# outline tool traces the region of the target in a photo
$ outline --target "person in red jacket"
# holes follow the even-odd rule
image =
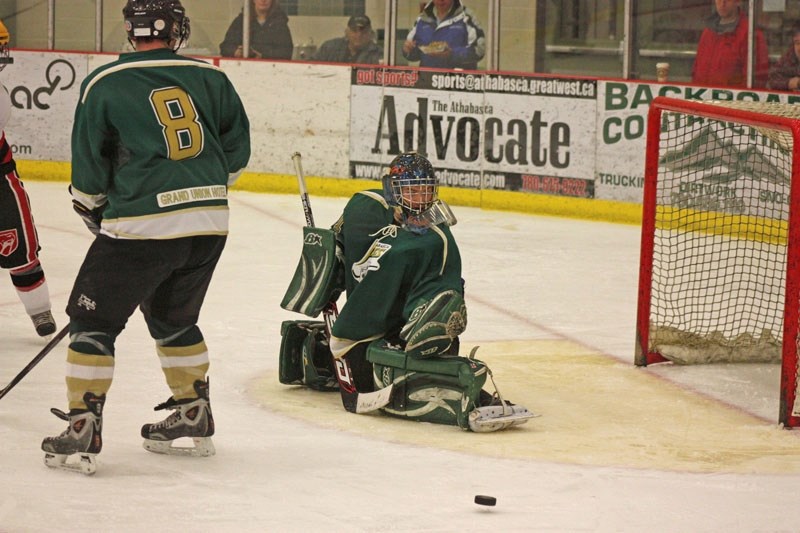
[[[716,14],[709,19],[708,24],[701,35],[692,72],[692,83],[715,86],[747,87],[748,21],[741,9],[741,0],[715,0]],[[761,88],[766,87],[769,68],[768,52],[765,38],[761,30],[756,30],[755,45],[754,87]]]

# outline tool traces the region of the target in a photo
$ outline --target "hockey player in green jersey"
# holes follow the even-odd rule
[[[397,155],[383,179],[383,189],[361,191],[351,198],[333,229],[339,244],[347,300],[329,332],[329,344],[334,363],[325,365],[325,342],[318,342],[322,330],[314,322],[288,321],[282,325],[281,382],[322,388],[320,378],[335,371],[345,410],[360,413],[381,408],[385,413],[414,420],[450,424],[475,431],[492,431],[523,423],[533,415],[523,407],[511,404],[481,389],[490,374],[485,364],[477,359],[458,356],[458,335],[464,331],[467,319],[459,250],[450,228],[456,221],[448,206],[438,198],[438,181],[429,160],[415,152]],[[324,250],[333,239],[327,238],[327,230],[307,229],[302,259],[282,306],[314,317],[328,292],[334,301],[338,296],[334,275],[322,274],[323,282],[302,278],[311,271],[306,265],[326,263],[321,255],[332,256],[334,252]],[[301,291],[317,285],[313,305],[300,305]]]
[[[393,160],[383,181],[384,189],[359,192],[349,201],[334,228],[342,245],[344,257],[347,300],[331,331],[331,350],[334,357],[341,358],[355,350],[348,358],[359,391],[370,391],[373,382],[371,365],[365,363],[366,343],[379,338],[400,340],[401,329],[407,324],[414,310],[442,292],[463,303],[460,253],[449,227],[455,220],[446,204],[438,200],[438,182],[433,168],[427,159],[416,153],[404,153]],[[447,351],[457,332],[441,346],[429,347],[429,356]],[[435,219],[424,218],[432,213],[447,213]]]
[[[246,165],[250,155],[249,121],[237,92],[223,71],[205,62],[176,54],[190,34],[189,20],[179,0],[128,0],[123,10],[126,30],[135,52],[121,55],[118,60],[95,70],[83,82],[73,124],[71,190],[74,208],[96,236],[77,275],[67,307],[71,327],[66,376],[68,412],[52,411],[70,425],[61,435],[43,439],[46,465],[95,472],[94,456],[101,450],[103,408],[114,374],[115,340],[136,308],[140,307],[152,338],[172,397],[155,408],[175,411],[160,423],[143,425],[144,448],[155,453],[212,456],[214,425],[209,401],[208,352],[197,320],[216,265],[225,246],[228,230],[227,190]],[[173,448],[173,439],[192,437],[194,448]],[[67,461],[78,454],[79,462]]]

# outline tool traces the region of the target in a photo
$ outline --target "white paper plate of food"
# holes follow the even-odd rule
[[[425,45],[420,45],[419,48],[423,53],[428,54],[433,54],[440,53],[444,52],[449,49],[447,42],[443,41],[435,41]]]

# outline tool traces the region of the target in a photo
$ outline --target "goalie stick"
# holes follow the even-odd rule
[[[54,349],[67,334],[69,330],[69,323],[58,332],[36,356],[15,376],[7,386],[0,390],[0,400],[23,379],[38,363]]]
[[[377,391],[366,393],[361,393],[356,390],[349,363],[345,357],[339,358],[333,357],[333,362],[344,408],[349,412],[364,413],[376,410],[387,405],[391,399],[393,384]],[[301,199],[307,227],[315,227],[314,221],[302,167],[301,156],[300,152],[295,152],[292,157],[297,177]],[[330,340],[333,323],[338,315],[338,311],[335,302],[331,302],[322,310],[325,324],[326,336]]]

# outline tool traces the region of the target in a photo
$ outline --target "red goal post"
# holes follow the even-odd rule
[[[800,106],[766,102],[700,102],[658,97],[653,100],[648,115],[635,363],[640,366],[669,361],[678,364],[770,362],[781,363],[779,422],[786,427],[800,426],[800,400],[798,393],[798,308],[800,304],[800,111]]]

